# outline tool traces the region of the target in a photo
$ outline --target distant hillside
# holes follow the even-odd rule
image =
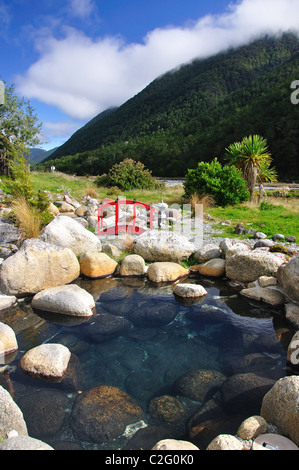
[[[44,161],[46,159],[50,157],[57,149],[57,147],[47,151],[42,149],[36,148],[31,148],[28,156],[30,164],[34,165]]]
[[[55,159],[55,165],[58,170],[79,174],[101,174],[108,171],[114,163],[128,157],[141,161],[157,176],[184,176],[188,168],[196,167],[198,161],[209,161],[216,156],[221,160],[228,145],[250,134],[257,133],[267,138],[280,179],[299,179],[299,134],[298,117],[299,107],[291,104],[291,82],[299,79],[299,39],[291,34],[286,34],[279,38],[265,37],[241,48],[233,49],[204,60],[196,60],[158,78],[141,92],[120,107],[90,121],[52,154],[40,167],[45,168]]]

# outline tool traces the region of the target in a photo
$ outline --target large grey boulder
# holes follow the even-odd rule
[[[299,444],[299,376],[286,376],[277,381],[264,397],[263,400],[260,414],[267,422],[276,426],[280,433],[288,437],[298,446]]]
[[[229,257],[226,257],[226,276],[232,280],[242,282],[251,282],[256,280],[261,276],[275,276],[279,268],[284,261],[283,257],[277,256],[273,253],[261,251],[246,251],[242,250]]]
[[[22,296],[28,294],[34,294],[44,289],[55,286],[69,283],[76,279],[80,273],[80,268],[79,263],[73,251],[69,249],[49,244],[37,239],[31,239],[25,241],[18,252],[3,261],[0,267],[0,290],[3,294],[11,296]]]
[[[58,216],[45,227],[40,237],[42,241],[62,247],[71,249],[76,255],[80,255],[86,252],[100,252],[102,248],[101,242],[98,237],[88,230],[75,220],[67,216]]]
[[[299,303],[289,302],[288,301],[285,305],[285,316],[287,320],[295,330],[299,330]]]
[[[294,301],[299,302],[299,255],[295,258],[291,259],[288,263],[281,265],[278,271],[277,275],[279,282],[283,288],[289,298]]]
[[[13,430],[17,431],[20,436],[27,436],[28,434],[27,427],[23,417],[23,414],[7,390],[0,386],[0,440],[6,437],[6,434]]]
[[[212,259],[221,258],[222,256],[222,251],[217,244],[208,244],[206,245],[195,252],[194,257],[195,261],[199,264],[203,264]]]
[[[33,308],[40,310],[73,316],[84,317],[88,317],[93,315],[93,310],[95,307],[95,302],[92,295],[82,288],[74,284],[69,285],[58,286],[41,291],[34,296],[31,304]]]
[[[258,286],[250,288],[244,289],[240,291],[240,294],[248,298],[266,303],[274,306],[281,305],[285,304],[285,297],[283,293],[278,289],[274,287],[263,287]]]
[[[134,253],[140,255],[145,260],[150,262],[161,261],[169,261],[178,262],[189,258],[192,254],[196,252],[196,248],[193,243],[190,242],[187,237],[175,232],[160,231],[147,231],[136,238],[133,243],[133,247]]]
[[[14,226],[12,222],[11,222],[7,219],[0,218],[0,241],[1,245],[4,243],[17,243],[20,237],[20,232],[18,228]]]
[[[249,252],[253,251],[252,250],[252,249],[248,244],[241,242],[235,242],[237,243],[233,243],[230,245],[227,244],[227,245],[223,251],[225,255],[226,260],[227,260],[234,255],[238,253]],[[219,246],[223,248],[223,244],[222,244]]]

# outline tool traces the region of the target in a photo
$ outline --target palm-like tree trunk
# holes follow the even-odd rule
[[[242,173],[243,178],[246,180],[247,184],[247,188],[250,194],[250,201],[254,200],[253,199],[254,191],[257,181],[258,173],[258,169],[256,165],[255,165],[251,162],[249,162],[244,169]]]

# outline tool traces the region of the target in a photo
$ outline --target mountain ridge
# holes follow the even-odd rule
[[[259,133],[268,139],[274,162],[281,176],[299,176],[298,161],[299,133],[296,127],[296,108],[290,101],[291,91],[290,86],[293,80],[299,79],[299,39],[292,34],[284,34],[279,38],[267,37],[254,41],[249,45],[231,49],[206,59],[197,59],[157,78],[143,90],[118,108],[111,110],[100,119],[96,116],[53,153],[45,162],[55,160],[55,165],[66,171],[68,167],[78,174],[100,174],[109,170],[113,163],[127,157],[142,161],[157,176],[183,176],[188,168],[196,166],[198,161],[207,161],[217,156],[221,159],[227,145],[252,133]],[[283,161],[283,147],[286,143],[287,161]],[[287,168],[289,162],[293,169]]]

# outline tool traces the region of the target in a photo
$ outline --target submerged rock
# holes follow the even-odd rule
[[[177,394],[182,395],[193,400],[204,402],[216,392],[221,386],[226,379],[226,376],[220,372],[213,370],[193,370],[187,372],[178,378],[174,384],[174,388]]]
[[[238,374],[231,376],[224,381],[221,388],[221,393],[224,406],[227,411],[234,413],[239,413],[258,414],[261,406],[264,395],[269,391],[275,382],[273,380],[250,373],[244,373],[242,374]]]
[[[164,325],[169,323],[173,321],[178,313],[178,309],[176,305],[170,303],[165,301],[150,301],[152,302],[147,302],[137,307],[129,313],[128,318],[135,326],[148,327]]]
[[[66,418],[66,411],[69,400],[65,394],[57,390],[39,390],[21,397],[17,402],[22,410],[28,429],[28,434],[32,437],[40,439],[51,436],[55,436],[63,426]]]
[[[169,395],[163,395],[165,396],[156,397],[151,400],[149,406],[149,411],[152,416],[164,422],[171,423],[176,421],[182,417],[185,413],[185,409],[181,401],[178,399]]]
[[[95,318],[94,322],[84,326],[83,330],[84,334],[91,338],[95,342],[104,342],[116,338],[121,335],[127,332],[132,326],[131,322],[124,318],[119,316],[107,314],[100,314]]]
[[[72,410],[71,426],[78,439],[101,443],[106,441],[110,442],[124,432],[127,425],[137,422],[144,417],[144,412],[137,403],[124,392],[117,387],[106,385],[101,385],[92,388],[77,397]]]

